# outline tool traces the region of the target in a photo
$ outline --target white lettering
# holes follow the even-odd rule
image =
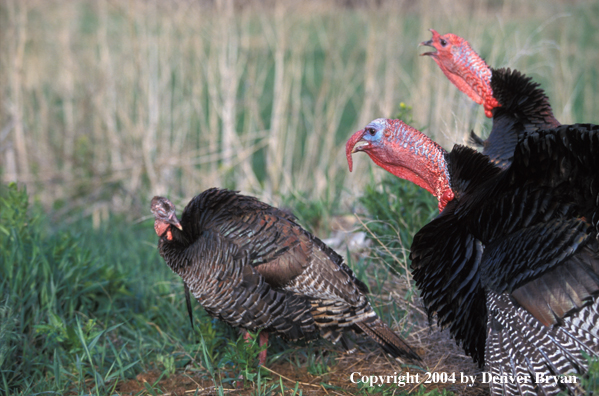
[[[370,378],[369,386],[371,387],[375,386],[374,385],[377,381],[377,377],[371,375]]]
[[[492,381],[493,377],[490,373],[486,372],[482,372],[482,383],[490,383]]]
[[[359,377],[361,374],[360,372],[353,372],[350,376],[350,381],[353,383],[358,383],[358,382],[354,380],[354,376],[356,373]]]
[[[547,382],[544,379],[545,375],[541,373],[536,373],[535,382],[538,383],[542,383]]]

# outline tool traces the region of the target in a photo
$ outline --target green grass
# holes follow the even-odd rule
[[[112,391],[117,383],[141,371],[154,367],[162,368],[168,374],[188,363],[195,357],[193,335],[180,298],[182,287],[178,280],[160,260],[156,252],[151,224],[128,225],[115,219],[105,230],[93,230],[84,222],[57,230],[52,228],[41,214],[32,215],[36,210],[27,211],[27,193],[12,185],[2,190],[0,208],[0,244],[6,247],[0,254],[0,315],[2,319],[0,327],[0,394],[27,394],[46,391],[104,394]],[[217,347],[226,343],[224,337],[231,333],[227,328],[209,320],[202,320],[201,330],[206,340],[211,358],[218,358]],[[202,319],[206,319],[200,311],[195,313]]]
[[[184,371],[198,373],[213,385],[216,392],[234,388],[242,374],[244,387],[254,394],[267,394],[284,389],[289,393],[302,394],[297,384],[284,383],[275,375],[257,366],[257,356],[261,349],[255,341],[247,343],[230,327],[210,317],[194,302],[196,333],[192,334],[184,304],[182,284],[157,254],[156,239],[151,220],[135,225],[113,216],[99,229],[94,229],[88,219],[83,218],[70,224],[51,224],[38,207],[29,208],[27,192],[13,184],[0,188],[0,245],[7,246],[0,253],[0,394],[22,395],[46,392],[101,395],[114,393],[120,384],[150,370],[161,373],[155,381],[145,383],[147,394],[159,394],[165,391],[157,381]],[[325,376],[336,363],[336,356],[328,343],[322,340],[311,343],[288,343],[272,336],[267,366],[275,362],[286,362],[315,376]],[[367,262],[350,263],[363,280],[376,279],[374,292],[389,284],[385,268],[370,269]],[[392,323],[393,307],[386,304],[380,312],[388,323]]]
[[[266,395],[283,390],[287,394],[302,394],[302,385],[290,383],[257,366],[257,356],[261,349],[256,342],[247,343],[230,327],[210,317],[195,303],[196,333],[192,334],[184,305],[182,284],[157,255],[156,240],[151,221],[133,225],[115,216],[100,229],[93,229],[86,218],[69,225],[52,225],[38,208],[29,208],[27,193],[13,184],[0,190],[0,244],[9,247],[0,251],[0,394],[22,395],[46,392],[101,395],[114,393],[120,384],[150,370],[157,371],[160,376],[145,384],[145,394],[160,394],[169,390],[157,382],[184,371],[199,374],[221,394],[237,385],[241,374],[247,394]],[[368,223],[371,230],[375,227],[378,240],[387,235],[390,241],[397,238],[397,228],[407,232],[400,235],[404,245],[410,242],[411,236],[436,210],[435,203],[419,195],[409,186],[390,179],[382,185],[386,200],[378,195],[369,202],[378,201],[372,209],[366,204],[371,217],[378,217],[380,222]],[[275,337],[271,343],[267,367],[276,362],[283,362],[324,380],[335,367],[337,356],[323,340],[309,344],[284,342]],[[395,262],[381,252],[379,258],[349,262],[359,278],[369,282],[373,295],[371,299],[379,315],[389,324],[404,317],[408,312],[381,297],[388,290],[394,290],[388,266],[379,264],[381,258],[392,266]],[[369,387],[362,385],[353,389],[358,394],[402,394],[405,390],[393,386]],[[584,383],[589,390],[596,386],[597,366],[595,362]],[[452,393],[421,388],[411,394],[426,395],[447,395]],[[386,243],[386,250],[401,249],[401,245]],[[401,211],[422,212],[411,217]],[[404,265],[397,268],[398,273],[405,269],[405,255]],[[402,218],[401,223],[384,225]],[[375,191],[374,185],[365,191]]]
[[[242,374],[244,387],[252,394],[264,395],[283,390],[289,394],[302,394],[302,386],[288,382],[257,366],[257,356],[261,349],[255,341],[247,343],[230,327],[207,316],[198,304],[194,304],[196,332],[192,334],[183,301],[183,289],[179,279],[167,267],[157,253],[151,220],[135,225],[113,216],[99,229],[94,229],[85,217],[71,224],[51,224],[38,207],[29,208],[27,192],[12,184],[0,189],[0,243],[6,247],[0,254],[0,394],[22,395],[46,392],[101,395],[114,393],[120,384],[150,370],[161,373],[155,380],[145,383],[145,394],[159,394],[166,391],[158,382],[184,370],[199,374],[213,385],[216,392],[234,388]],[[267,367],[274,362],[282,362],[317,377],[325,378],[335,366],[337,355],[328,343],[322,340],[309,343],[288,343],[272,336]],[[376,294],[391,287],[386,268],[362,260],[349,263],[361,279],[374,284],[372,301],[382,318],[389,323],[406,314],[393,303],[379,300]],[[300,217],[311,218],[312,205],[305,205]]]
[[[599,358],[595,358],[587,357],[589,364],[589,370],[587,374],[581,378],[581,385],[585,391],[589,394],[597,394],[599,391]]]

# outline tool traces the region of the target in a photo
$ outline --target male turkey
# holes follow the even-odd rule
[[[491,383],[492,394],[557,394],[563,389],[575,394],[581,391],[576,383],[539,382],[540,375],[584,374],[589,367],[583,353],[596,357],[599,353],[599,156],[594,153],[599,147],[599,126],[573,125],[526,133],[515,146],[512,164],[506,169],[499,168],[486,156],[470,148],[457,145],[449,153],[422,133],[398,120],[376,119],[351,137],[345,146],[350,172],[353,152],[366,152],[376,164],[397,176],[411,181],[424,188],[438,198],[440,214],[415,235],[411,249],[411,269],[429,315],[436,316],[440,327],[448,327],[453,337],[473,359],[495,376],[508,376],[504,384]],[[525,383],[509,380],[509,376],[525,378]]]
[[[395,357],[419,358],[417,354],[377,316],[365,296],[368,292],[367,286],[357,278],[338,254],[297,224],[293,216],[254,198],[223,189],[212,188],[198,195],[185,207],[180,222],[176,217],[174,205],[165,197],[154,197],[151,203],[151,210],[155,217],[155,230],[159,237],[159,251],[169,267],[181,277],[191,292],[209,314],[233,326],[252,331],[261,330],[261,345],[267,342],[267,333],[274,333],[291,340],[321,336],[334,342],[338,341],[345,329],[368,335],[386,351]],[[265,351],[260,357],[260,364],[264,363],[266,356]]]
[[[450,33],[441,36],[431,28],[433,38],[420,44],[435,48],[436,52],[427,52],[420,55],[431,56],[451,82],[474,101],[484,106],[486,116],[493,119],[492,130],[487,140],[483,141],[472,132],[471,137],[478,144],[483,146],[483,153],[489,156],[493,162],[502,167],[508,166],[512,159],[515,147],[520,137],[531,131],[554,128],[561,124],[554,117],[548,98],[538,84],[516,70],[504,69],[491,69],[479,55],[472,49],[467,41],[460,37]]]

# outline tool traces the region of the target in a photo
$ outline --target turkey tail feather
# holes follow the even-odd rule
[[[544,326],[523,308],[517,307],[508,295],[489,292],[487,296],[488,318],[488,334],[485,360],[493,376],[512,376],[514,380],[507,380],[500,384],[491,382],[491,394],[496,395],[540,394],[555,395],[565,391],[572,394],[583,394],[578,378],[572,377],[577,374],[582,374],[588,370],[588,363],[584,354],[595,355],[599,354],[599,346],[597,332],[590,323],[595,323],[599,317],[598,309],[599,299],[586,306],[574,316],[564,318],[564,326]],[[517,378],[525,379],[523,383],[518,383]]]
[[[387,352],[396,357],[406,357],[414,360],[421,361],[421,359],[417,353],[400,337],[383,322],[377,316],[373,321],[369,322],[364,321],[356,323],[360,330],[361,330],[376,342]]]

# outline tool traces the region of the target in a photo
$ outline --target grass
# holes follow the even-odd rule
[[[108,249],[95,241],[88,235],[66,231],[50,232],[41,215],[31,216],[27,213],[27,194],[12,185],[3,191],[0,215],[2,219],[2,246],[10,247],[2,250],[2,274],[0,288],[5,307],[1,342],[4,347],[0,382],[5,393],[16,391],[23,394],[52,389],[62,392],[75,386],[81,391],[87,388],[84,380],[93,379],[96,395],[106,392],[115,381],[131,374],[134,366],[144,361],[142,346],[161,349],[163,342],[159,339],[148,340],[143,334],[156,332],[147,323],[151,323],[158,328],[168,325],[173,318],[163,318],[159,311],[170,301],[160,296],[170,290],[163,285],[152,286],[158,282],[143,282],[148,288],[132,288],[133,279],[144,280],[139,270],[144,265],[150,270],[144,260],[151,256],[156,265],[155,253],[148,255],[149,249],[140,244],[135,261],[125,263],[126,254],[113,261]],[[168,327],[169,334],[183,336],[182,332],[174,327]],[[129,235],[129,243],[135,235]],[[186,318],[181,314],[181,323]]]
[[[363,394],[380,393],[378,389],[354,386],[348,379],[349,370],[394,370],[401,373],[401,365],[387,360],[374,344],[356,338],[358,353],[347,355],[342,348],[324,341],[288,343],[272,336],[266,368],[257,367],[257,356],[261,349],[255,340],[247,344],[232,328],[207,316],[198,304],[194,304],[196,332],[192,333],[185,310],[182,284],[158,256],[151,221],[132,224],[115,216],[98,229],[94,229],[89,219],[84,218],[69,225],[52,225],[38,207],[29,207],[27,192],[12,184],[0,189],[0,244],[10,247],[0,252],[0,393],[11,395],[37,394],[44,392],[73,395],[136,394],[160,394],[196,390],[201,394],[224,394],[233,390],[246,394],[264,395],[280,392],[287,394],[320,394],[325,388],[338,392]],[[386,267],[350,258],[349,263],[361,279],[369,282],[373,294],[371,300],[381,318],[407,335],[413,325],[407,323],[407,309],[394,298],[384,297],[397,288]]]
[[[0,392],[9,395],[37,394],[43,392],[76,395],[132,394],[168,394],[194,391],[200,394],[223,394],[235,391],[242,394],[267,395],[280,392],[286,394],[319,394],[330,391],[346,394],[395,394],[440,395],[463,394],[459,387],[441,388],[410,384],[403,388],[394,385],[372,386],[350,383],[349,376],[354,370],[376,376],[405,371],[476,372],[475,368],[449,338],[415,341],[425,332],[435,337],[442,333],[428,327],[425,316],[412,304],[415,293],[410,283],[389,275],[389,266],[404,280],[408,276],[406,255],[393,254],[393,260],[385,253],[397,248],[387,242],[372,250],[372,259],[349,257],[349,263],[359,278],[370,283],[372,304],[381,318],[406,336],[412,334],[411,343],[437,350],[439,355],[427,351],[426,364],[421,367],[403,366],[387,360],[375,345],[358,340],[358,353],[348,355],[340,348],[322,340],[311,343],[286,343],[272,336],[266,368],[256,366],[260,349],[253,334],[249,344],[227,325],[210,318],[195,303],[196,333],[191,332],[183,301],[183,287],[158,256],[151,221],[134,225],[115,217],[101,229],[94,229],[89,220],[83,219],[74,226],[52,226],[38,208],[28,208],[28,194],[14,184],[0,189],[0,244],[10,247],[0,253],[0,376]],[[378,221],[366,223],[371,231],[376,226],[376,241],[409,238],[436,208],[434,204],[410,195],[406,185],[397,185],[391,177],[384,187],[394,194],[376,204],[366,195],[363,201],[368,212],[377,213]],[[424,212],[399,226],[407,233],[398,235],[392,222],[397,220],[398,200],[403,209]],[[596,387],[597,367],[593,362],[591,372],[583,381],[588,390]],[[479,387],[472,394],[485,393]]]
[[[27,194],[12,185],[3,190],[0,213],[2,246],[11,247],[2,250],[0,294],[3,298],[1,341],[1,387],[4,393],[27,394],[51,389],[57,392],[66,392],[104,394],[113,391],[116,384],[142,370],[158,366],[168,375],[195,357],[193,338],[186,313],[177,297],[181,285],[159,259],[156,252],[151,224],[128,226],[116,219],[113,224],[118,226],[94,231],[88,221],[62,230],[52,230],[41,215],[30,216],[27,211]],[[220,325],[207,320],[201,327],[211,352],[226,342],[222,337],[232,333],[226,328],[211,329]],[[202,319],[202,313],[195,312]]]

